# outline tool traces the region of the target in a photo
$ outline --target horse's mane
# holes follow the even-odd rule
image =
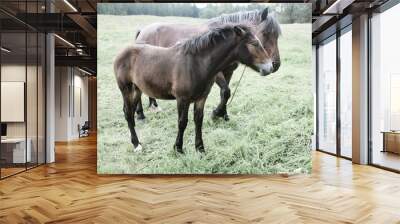
[[[229,23],[249,23],[253,25],[258,24],[261,22],[261,12],[257,10],[253,10],[255,11],[244,11],[228,14],[223,14],[217,17],[213,18],[208,21],[208,25],[210,26],[214,26],[221,25]]]
[[[262,15],[263,11],[257,10],[249,11],[240,12],[229,14],[222,14],[222,15],[212,19],[206,24],[210,27],[216,27],[225,24],[234,23],[239,24],[258,25],[265,22],[263,32],[267,35],[272,35],[277,38],[281,33],[281,29],[279,24],[275,17],[274,17],[273,13],[269,13],[265,20],[262,20]]]
[[[178,47],[182,47],[184,54],[196,54],[215,46],[219,44],[235,33],[234,28],[237,27],[241,28],[246,34],[250,33],[250,28],[245,25],[234,25],[231,24],[213,28],[208,31],[198,36],[196,36],[181,43],[178,43]]]

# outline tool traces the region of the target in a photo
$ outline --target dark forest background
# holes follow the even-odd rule
[[[274,11],[280,23],[286,24],[295,23],[311,23],[311,5],[307,3],[302,3],[296,4],[292,3],[288,4],[280,3],[282,4],[262,4],[256,3],[246,4],[214,3],[206,4],[204,8],[192,3],[114,3],[103,3],[98,5],[98,14],[119,15],[144,15],[167,16],[192,17],[197,18],[210,18],[218,16],[225,13],[231,13],[241,11],[246,11],[258,9],[263,9],[268,6],[273,13]]]

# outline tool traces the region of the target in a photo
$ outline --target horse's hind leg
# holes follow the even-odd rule
[[[138,139],[137,135],[135,131],[135,121],[134,116],[137,105],[141,97],[141,92],[134,84],[130,83],[123,88],[123,95],[124,105],[123,109],[125,117],[127,121],[131,134],[131,142],[134,146],[135,147],[135,151],[137,151],[141,150],[141,146]]]
[[[145,119],[145,115],[144,115],[142,103],[141,99],[139,99],[139,101],[137,105],[136,111],[137,115],[137,119],[140,120],[141,120]]]
[[[158,105],[155,98],[149,97],[149,107],[153,105],[154,107],[158,107]]]
[[[188,111],[190,104],[189,102],[179,99],[177,99],[178,119],[178,133],[174,147],[179,153],[183,153],[183,148],[182,150],[183,142],[183,138],[184,132],[186,128],[188,120]]]
[[[158,108],[159,110],[158,105],[158,104],[155,98],[149,97],[149,108],[151,108],[155,111],[157,111]]]

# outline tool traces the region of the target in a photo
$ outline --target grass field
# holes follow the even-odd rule
[[[311,71],[311,24],[298,24],[282,25],[283,34],[279,41],[280,52],[282,64],[278,72],[263,78],[257,73],[247,69],[234,100],[228,108],[231,120],[227,122],[222,120],[214,121],[210,117],[211,112],[219,102],[219,88],[215,84],[206,104],[203,131],[206,154],[202,155],[195,151],[194,142],[194,127],[192,105],[189,114],[189,120],[184,139],[184,155],[174,153],[173,146],[177,132],[177,122],[176,101],[158,101],[163,111],[156,113],[147,108],[148,103],[147,96],[142,96],[147,120],[136,122],[136,130],[145,151],[138,153],[134,152],[130,140],[130,133],[122,111],[122,97],[114,78],[112,65],[115,55],[123,48],[133,43],[136,30],[142,26],[155,22],[171,22],[200,23],[205,20],[190,18],[146,16],[120,16],[98,15],[98,22],[98,173],[109,174],[207,174],[211,173],[242,174],[309,173],[311,169],[310,145],[313,126],[313,103]],[[234,74],[230,85],[232,92],[239,80],[243,67],[239,67]]]

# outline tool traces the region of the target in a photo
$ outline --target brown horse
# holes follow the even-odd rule
[[[134,128],[135,126],[134,114],[141,97],[142,92],[151,97],[159,99],[176,99],[178,111],[178,133],[175,145],[176,150],[182,154],[183,136],[187,123],[188,111],[190,103],[194,102],[195,140],[196,150],[204,152],[201,127],[202,128],[204,104],[219,71],[236,61],[240,62],[264,74],[272,69],[272,59],[270,54],[265,50],[257,37],[253,35],[250,27],[243,25],[226,25],[221,27],[214,28],[201,35],[192,38],[168,48],[159,47],[145,44],[136,44],[127,48],[120,53],[115,60],[114,65],[115,76],[124,101],[124,112],[131,134],[131,141],[137,151],[142,149]]]
[[[268,7],[263,10],[259,11],[258,10],[245,12],[241,12],[223,15],[212,19],[204,24],[198,25],[167,23],[155,23],[141,29],[136,35],[136,43],[145,43],[157,46],[165,47],[169,47],[182,40],[205,32],[211,28],[220,26],[228,23],[243,24],[256,27],[253,30],[253,34],[259,38],[264,47],[273,57],[273,68],[269,71],[263,71],[267,74],[277,71],[280,66],[280,59],[278,45],[278,38],[281,32],[280,26],[274,17],[268,13]],[[216,79],[217,85],[221,88],[220,93],[221,98],[219,104],[212,114],[213,118],[221,117],[229,121],[229,117],[227,113],[226,105],[231,94],[230,93],[229,83],[234,71],[238,66],[238,65],[235,61],[221,70]],[[137,108],[138,119],[143,119],[145,118],[141,101],[140,101]],[[150,106],[158,106],[156,100],[150,97]]]

